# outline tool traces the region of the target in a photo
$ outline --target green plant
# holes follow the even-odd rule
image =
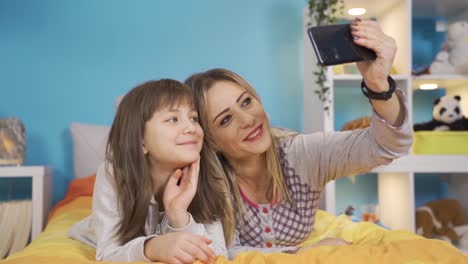
[[[308,0],[309,18],[310,20],[308,26],[317,25],[316,26],[336,23],[339,19],[337,15],[339,14],[343,14],[344,10],[344,0]],[[326,68],[322,66],[317,62],[318,67],[317,71],[313,73],[316,77],[315,83],[319,86],[317,90],[314,91],[317,95],[323,104],[324,110],[328,115],[330,107],[331,102],[330,97],[330,88],[326,84],[327,81]]]

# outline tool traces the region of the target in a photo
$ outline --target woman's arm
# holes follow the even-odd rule
[[[293,139],[287,154],[289,162],[292,163],[298,174],[311,184],[312,188],[319,190],[323,188],[327,182],[346,175],[351,175],[369,171],[376,166],[388,164],[393,160],[407,153],[413,142],[413,130],[409,120],[405,95],[397,88],[389,100],[370,100],[373,109],[372,122],[370,128],[346,132],[334,132],[326,134],[315,134],[298,136]],[[374,50],[378,58],[374,60],[358,62],[357,65],[363,77],[364,83],[367,89],[375,93],[382,93],[388,91],[390,86],[388,78],[396,51],[396,45],[393,39],[383,33],[377,22],[369,20],[357,20],[352,23],[351,28],[355,43]]]
[[[358,68],[362,75],[365,86],[373,92],[378,93],[387,92],[390,88],[388,78],[397,49],[396,43],[394,39],[384,33],[377,22],[372,20],[367,20],[355,19],[351,25],[351,30],[353,37],[353,41],[357,44],[373,50],[376,54],[376,59],[356,63]],[[404,111],[402,104],[394,94],[389,100],[371,100],[374,109],[378,114],[381,117],[393,126],[401,126],[404,119]]]
[[[369,128],[340,132],[316,133],[296,136],[291,138],[291,143],[285,147],[286,158],[291,166],[300,177],[310,184],[313,189],[319,190],[323,188],[327,182],[345,176],[354,175],[360,173],[367,172],[380,165],[386,165],[390,163],[395,159],[406,154],[412,145],[413,141],[413,132],[412,127],[409,121],[408,112],[404,103],[406,99],[400,89],[397,89],[394,94],[403,106],[404,120],[401,126],[395,127],[379,116],[376,111],[373,111],[371,124]]]

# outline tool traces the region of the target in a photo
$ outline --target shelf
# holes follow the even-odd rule
[[[361,16],[365,18],[377,17],[381,16],[390,10],[395,6],[398,5],[401,0],[392,0],[382,1],[378,3],[380,4],[376,4],[372,1],[352,0],[345,0],[344,3],[347,9],[352,8],[360,7],[360,8],[364,7],[367,11],[365,15]],[[344,18],[351,20],[355,18],[354,16],[350,16],[345,11]]]
[[[413,1],[413,12],[414,16],[419,17],[425,17],[432,18],[436,17],[449,19],[460,15],[467,10],[466,0],[450,0],[446,1],[434,0],[425,0],[423,1]]]
[[[32,177],[32,223],[31,238],[32,240],[38,236],[47,222],[48,212],[49,214],[52,205],[51,194],[52,169],[50,167],[42,166],[0,166],[0,177]]]
[[[420,76],[413,76],[413,89],[415,90],[419,89],[420,84],[429,83],[435,83],[437,84],[439,88],[455,88],[466,87],[466,86],[468,82],[468,75],[422,75]]]
[[[418,173],[466,173],[468,170],[468,155],[407,155],[395,160],[390,164],[385,166],[381,166],[374,169],[373,172],[382,173],[392,172],[399,173],[407,173],[411,172]]]
[[[356,83],[359,87],[362,80],[362,75],[358,74],[335,74],[337,75],[333,75],[333,82],[337,83],[339,85],[345,84],[348,85],[351,83],[352,85],[356,85]],[[407,75],[402,74],[398,74],[396,75],[392,75],[392,78],[396,81],[408,81],[410,77]]]
[[[333,80],[341,80],[345,81],[362,80],[362,75],[358,74],[337,74],[333,75]],[[395,75],[391,75],[394,80],[400,80],[404,81],[409,79],[409,75],[399,74]],[[468,76],[467,77],[468,79]]]

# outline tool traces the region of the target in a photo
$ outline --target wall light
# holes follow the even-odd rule
[[[439,86],[435,83],[426,83],[424,84],[420,84],[419,88],[422,90],[431,90],[439,88],[437,87]]]
[[[362,15],[366,13],[366,9],[364,8],[352,8],[347,11],[349,15],[355,16],[359,16]]]

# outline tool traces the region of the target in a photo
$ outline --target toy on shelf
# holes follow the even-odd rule
[[[344,125],[341,130],[343,131],[350,130],[361,129],[370,126],[371,121],[371,117],[362,117],[350,121],[344,124]]]
[[[429,68],[429,72],[432,74],[468,74],[468,56],[466,56],[466,52],[468,49],[468,21],[459,21],[451,24],[448,28],[446,35],[446,39],[442,47],[441,51],[437,54],[435,59]]]
[[[453,199],[441,199],[426,203],[425,205],[416,209],[416,233],[427,238],[438,238],[457,244],[460,239],[468,233],[468,225],[465,221],[463,209],[458,201]]]
[[[461,110],[460,101],[461,97],[457,95],[453,96],[447,95],[435,100],[433,110],[433,119],[427,122],[414,124],[413,128],[415,131],[426,130],[430,131],[433,130],[456,130],[454,131],[468,130],[468,119],[465,118]]]
[[[379,219],[378,214],[378,209],[377,205],[372,204],[369,204],[362,206],[361,211],[362,221],[366,221],[370,222],[377,223]]]
[[[25,129],[23,123],[19,119],[15,118],[7,118],[5,119],[0,119],[0,165],[23,165],[25,158],[26,145],[25,134]]]

